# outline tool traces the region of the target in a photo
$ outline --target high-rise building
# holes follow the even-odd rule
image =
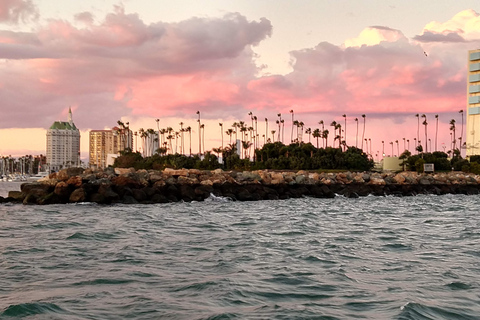
[[[467,101],[466,146],[466,156],[476,155],[480,155],[480,49],[468,51],[468,68],[467,91],[468,100]]]
[[[63,168],[80,166],[80,133],[73,122],[71,109],[69,108],[68,122],[59,121],[55,121],[47,131],[47,166],[50,170],[57,171]]]
[[[115,155],[126,149],[132,149],[133,139],[132,131],[127,128],[121,128],[115,127],[110,130],[91,130],[89,134],[89,166],[93,168],[100,168],[105,169],[108,165],[108,155]]]

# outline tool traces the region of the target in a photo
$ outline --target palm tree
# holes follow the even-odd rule
[[[322,125],[321,134],[320,132],[321,136],[324,130],[324,122],[325,121],[321,120],[320,119],[319,124]],[[325,148],[325,142],[322,137],[323,144],[323,148]]]
[[[425,148],[425,152],[428,152],[428,145],[427,141],[428,143],[427,130],[427,124],[428,126],[427,118],[425,114],[422,114],[422,118],[424,118],[425,119],[422,124],[425,126],[425,144],[426,144]]]
[[[417,141],[419,141],[419,130],[420,124],[420,120],[419,116],[420,117],[418,113],[414,116],[417,117]]]
[[[223,123],[219,123],[221,134],[221,147],[223,150]]]
[[[307,128],[305,131],[305,132],[308,136],[309,143],[311,143],[311,139],[310,141],[312,130],[311,128]]]
[[[336,134],[337,124],[335,120],[331,122],[330,126],[332,126],[334,130],[333,135],[334,139],[333,146],[334,147],[337,134],[336,136]]]
[[[189,133],[189,150],[190,156],[192,155],[191,140],[191,133],[192,129],[189,125],[185,130]]]
[[[390,142],[392,149],[391,155],[393,158],[393,152],[394,154],[393,147],[393,142]]]
[[[382,154],[384,158],[385,155],[384,142],[382,139]]]
[[[363,143],[365,132],[365,128],[366,116],[367,115],[363,114],[361,116],[363,119],[364,124],[363,126],[362,141],[362,145],[361,149],[363,150]]]
[[[327,148],[328,146],[328,137],[329,133],[328,129],[324,130],[322,132],[322,138],[326,139],[325,140],[325,144]]]
[[[407,149],[405,150],[409,150],[410,149],[409,144],[410,140],[409,139],[405,140],[407,141]]]
[[[316,137],[317,141],[317,150],[319,147],[319,141],[318,141],[321,136],[320,132],[320,128],[319,130],[318,128],[314,130],[312,134],[315,139]]]
[[[268,120],[269,119],[265,118],[265,137],[268,137]],[[265,145],[265,142],[264,143]]]
[[[160,138],[160,134],[159,123],[160,119],[156,118],[158,119],[155,119],[155,120],[157,124],[157,137]]]
[[[283,119],[280,121],[282,125],[282,141],[280,142],[284,143],[285,139],[284,141],[284,133],[285,135],[284,128],[284,124],[285,120]]]
[[[275,140],[275,132],[277,131],[273,130],[271,131],[272,135],[272,142],[276,141]]]
[[[205,124],[202,124],[200,128],[202,133],[202,135],[203,149],[205,152],[205,131],[204,127],[205,129]]]
[[[460,150],[462,148],[463,132],[464,116],[463,110],[460,110],[459,112],[461,115],[462,122],[461,129],[461,137],[459,139],[460,143],[459,146]]]
[[[294,140],[297,141],[298,142],[299,133],[298,132],[299,126],[299,122],[300,121],[297,120],[293,121],[293,125],[297,128],[296,131],[297,138]],[[295,141],[293,140],[292,140],[293,143]]]
[[[183,124],[185,123],[181,122],[179,123],[180,125],[181,141],[181,154],[185,154],[184,147],[184,131]]]
[[[343,114],[342,117],[344,117],[345,121],[344,132],[345,144],[347,141],[347,134],[346,127],[347,121],[346,114]]]
[[[399,149],[399,141],[397,140],[395,140],[395,142],[397,146],[397,156],[401,155],[400,154]]]
[[[355,120],[356,124],[356,142],[355,147],[358,148],[358,118],[353,119]]]
[[[406,138],[403,138],[404,152],[406,149]]]
[[[453,134],[452,145],[452,150],[455,150],[456,148],[456,139],[455,134],[456,128],[455,123],[455,119],[451,119],[450,123],[451,127],[450,125],[450,130],[451,130]]]
[[[232,144],[232,136],[234,132],[233,129],[229,128],[225,133],[229,136],[229,144]]]
[[[198,116],[198,121],[197,119],[199,131],[199,155],[201,155],[202,154],[201,149],[201,126],[200,111],[197,111],[196,113]]]
[[[436,123],[435,139],[435,151],[437,151],[437,145],[438,129],[438,114],[435,115]]]
[[[278,137],[277,141],[280,141],[281,125],[281,121],[280,120],[276,120],[276,124],[278,125]]]
[[[293,143],[293,135],[294,119],[294,113],[293,109],[291,110],[290,111],[290,112],[292,116],[292,123],[291,138],[291,143]]]

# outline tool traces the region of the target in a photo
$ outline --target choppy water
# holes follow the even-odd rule
[[[318,199],[294,199],[282,201],[181,203],[156,205],[101,206],[89,204],[40,206],[0,205],[0,318],[51,319],[480,319],[480,196],[453,196],[381,197]]]

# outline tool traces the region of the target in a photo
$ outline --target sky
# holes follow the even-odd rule
[[[220,122],[225,130],[238,121],[250,122],[249,111],[260,119],[258,132],[265,130],[265,117],[269,122],[269,131],[274,130],[278,112],[285,121],[285,133],[291,132],[291,109],[296,120],[304,122],[306,128],[320,128],[320,119],[332,133],[331,121],[340,122],[346,131],[347,145],[360,145],[356,132],[356,117],[362,127],[365,113],[365,137],[371,141],[372,154],[391,153],[391,142],[398,140],[403,150],[403,138],[413,141],[417,137],[418,121],[416,114],[426,114],[429,149],[435,149],[435,114],[439,118],[437,150],[450,149],[450,119],[456,119],[457,137],[461,135],[462,111],[466,108],[467,51],[480,48],[480,2],[467,0],[449,1],[412,1],[370,0],[366,1],[280,0],[197,0],[159,1],[135,0],[113,1],[0,0],[0,155],[46,154],[46,130],[55,121],[66,121],[69,107],[73,112],[73,121],[81,131],[81,152],[83,160],[88,161],[88,130],[112,128],[119,120],[129,123],[132,130],[156,128],[158,118],[160,127],[180,128],[180,121],[193,128],[193,141],[198,141],[197,110],[204,124],[207,150],[221,145]],[[425,126],[420,126],[420,140],[424,139]],[[193,151],[198,150],[198,143],[192,142]]]

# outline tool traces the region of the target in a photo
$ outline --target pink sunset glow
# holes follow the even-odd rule
[[[413,151],[413,139],[417,137],[417,114],[426,114],[428,122],[427,132],[433,147],[435,136],[435,114],[439,115],[437,150],[450,143],[449,121],[455,118],[460,136],[461,116],[458,111],[466,107],[466,59],[468,50],[480,47],[480,14],[470,9],[453,14],[448,21],[423,21],[424,29],[410,39],[400,30],[385,26],[367,26],[357,32],[358,36],[344,40],[338,45],[323,41],[319,34],[316,46],[291,50],[288,71],[276,74],[262,73],[266,67],[259,65],[255,49],[275,36],[275,28],[268,16],[252,20],[241,13],[228,13],[214,17],[195,17],[175,22],[144,22],[140,14],[130,12],[119,4],[103,16],[96,16],[94,12],[78,12],[71,21],[59,19],[39,20],[41,13],[32,0],[9,0],[0,2],[0,20],[6,27],[0,27],[0,154],[15,155],[45,153],[45,136],[37,133],[47,128],[56,120],[66,120],[66,112],[71,105],[75,124],[82,130],[82,154],[85,159],[88,152],[88,130],[112,127],[118,120],[129,121],[132,129],[156,127],[155,119],[159,117],[161,126],[178,128],[180,121],[193,128],[193,136],[198,135],[196,110],[200,111],[205,128],[207,149],[219,146],[221,139],[218,122],[224,123],[224,132],[235,120],[250,123],[249,111],[259,118],[259,133],[265,128],[265,118],[269,119],[269,131],[276,130],[277,112],[285,119],[285,140],[289,141],[291,126],[290,110],[294,110],[294,119],[305,122],[305,128],[320,128],[318,121],[323,120],[328,130],[333,119],[344,126],[343,114],[347,115],[347,144],[354,145],[357,140],[355,117],[359,119],[360,133],[363,125],[361,115],[366,114],[366,138],[372,142],[372,154],[382,152],[382,139],[391,154],[391,143],[399,139],[403,152],[403,138],[409,139]],[[25,31],[18,28],[25,21],[38,21]],[[420,125],[420,140],[425,140],[424,127]]]

